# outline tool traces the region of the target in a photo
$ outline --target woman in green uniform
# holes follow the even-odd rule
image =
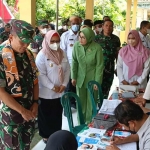
[[[81,101],[82,110],[84,117],[85,122],[88,123],[91,121],[92,113],[92,105],[90,101],[90,96],[88,92],[87,85],[89,81],[94,80],[101,84],[102,80],[103,72],[103,58],[102,49],[98,44],[93,41],[95,36],[95,35],[92,29],[87,27],[87,28],[82,29],[79,34],[79,41],[75,43],[72,56],[72,64],[71,73],[72,83],[75,87],[76,86],[77,91],[77,95],[78,95]],[[98,87],[94,86],[95,89],[98,89],[96,88]]]

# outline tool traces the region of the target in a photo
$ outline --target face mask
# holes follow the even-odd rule
[[[102,32],[102,28],[97,28],[97,31]]]
[[[52,43],[54,44],[49,44],[50,49],[57,51],[60,45],[60,43]]]
[[[50,29],[49,28],[45,28],[40,30],[42,34],[46,34]]]
[[[147,29],[147,34],[150,34],[150,29]]]
[[[67,27],[66,25],[62,27],[65,31],[66,30],[68,29],[68,25]]]
[[[72,28],[71,26],[72,31],[77,32],[79,29],[79,25],[72,25]]]

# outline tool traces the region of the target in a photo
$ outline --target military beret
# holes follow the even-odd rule
[[[26,21],[20,20],[13,20],[11,23],[12,27],[12,31],[16,33],[19,38],[20,38],[23,43],[27,43],[28,44],[32,42],[33,42],[33,38],[35,31],[34,33],[34,29],[31,24],[27,23]]]
[[[94,22],[94,26],[98,24],[103,24],[104,21],[102,20],[97,20],[95,21]]]
[[[38,20],[37,23],[38,26],[45,26],[49,24],[48,20]]]

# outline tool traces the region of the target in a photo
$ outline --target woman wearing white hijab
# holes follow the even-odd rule
[[[62,122],[62,111],[63,109],[61,105],[60,98],[62,95],[69,80],[70,71],[70,67],[65,53],[60,49],[59,45],[60,41],[60,37],[58,33],[54,30],[50,30],[45,36],[42,45],[42,49],[37,56],[36,60],[36,64],[39,71],[39,98],[40,102],[38,112],[38,122],[39,132],[40,136],[42,136],[44,141],[46,142],[50,135],[59,130],[61,130]]]

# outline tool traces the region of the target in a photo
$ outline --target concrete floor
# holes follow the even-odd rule
[[[44,142],[41,140],[38,141],[40,142],[36,141],[38,142],[35,141],[39,138],[38,133],[36,133],[34,138],[34,142],[38,143],[37,144],[31,149],[34,150],[44,150],[45,146]],[[109,95],[110,95],[115,88],[115,87],[119,86],[119,82],[117,77],[115,75],[114,79]],[[63,116],[62,115],[63,120],[62,127],[62,129],[67,130],[69,130],[67,118]],[[74,122],[74,125],[77,125],[77,111],[74,109],[72,109],[73,118]],[[149,102],[146,106],[146,107],[150,108],[150,104]]]

